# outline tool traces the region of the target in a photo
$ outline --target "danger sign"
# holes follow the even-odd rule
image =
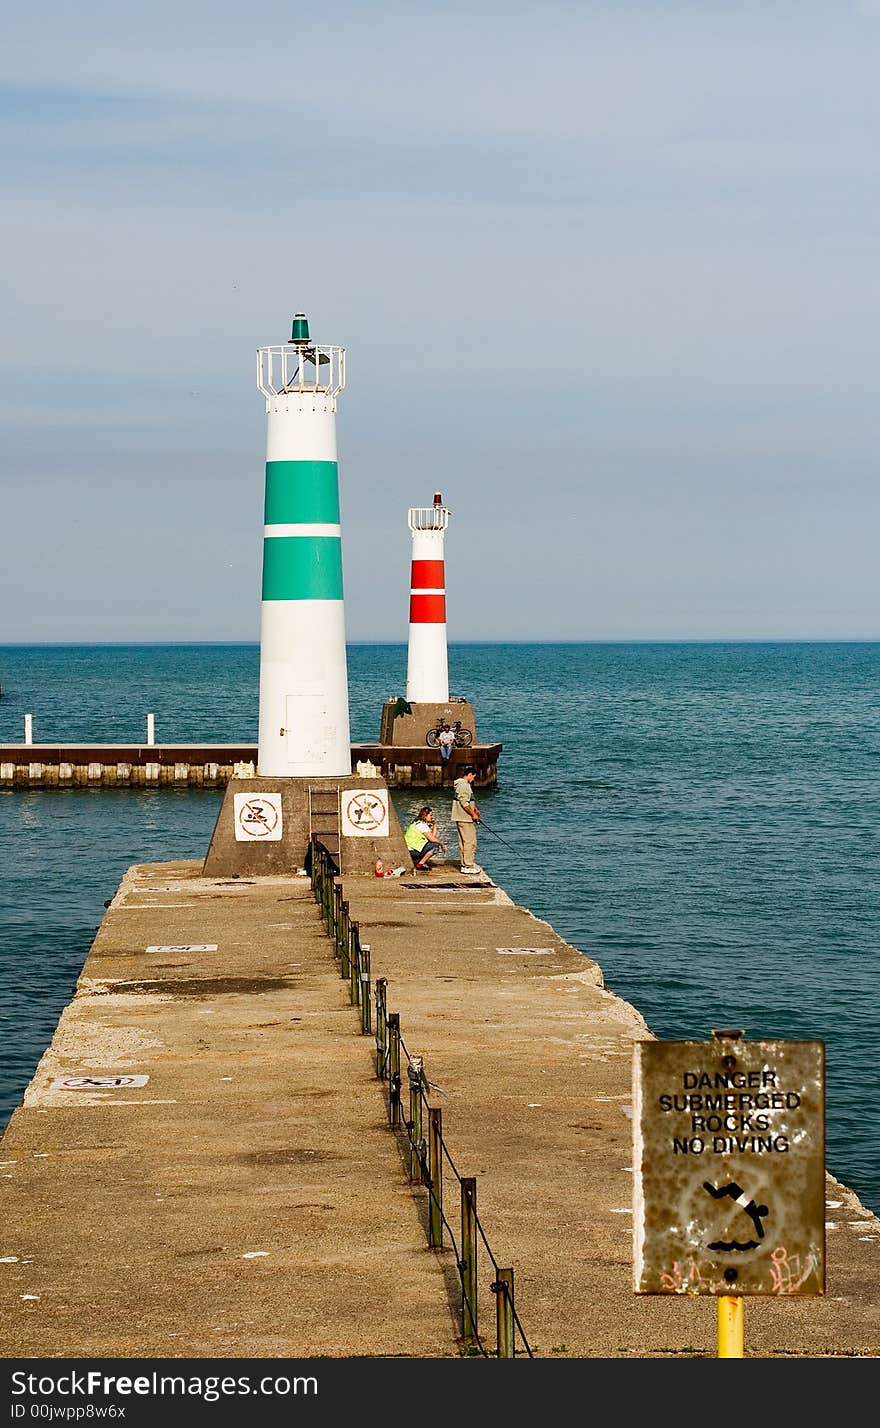
[[[634,1284],[635,1292],[722,1295],[816,1295],[824,1293],[825,1211],[824,1045],[820,1042],[781,1041],[749,1042],[736,1032],[718,1032],[714,1041],[638,1042],[634,1049]]]
[[[344,836],[379,837],[387,837],[389,833],[389,815],[388,792],[384,789],[342,791],[341,796],[342,818],[342,832]]]
[[[235,837],[237,841],[280,841],[282,837],[282,797],[280,792],[267,794],[239,793],[234,794],[234,813]]]

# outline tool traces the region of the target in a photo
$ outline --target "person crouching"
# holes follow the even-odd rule
[[[417,812],[415,818],[404,830],[404,840],[409,850],[416,871],[430,869],[437,854],[445,852],[445,845],[438,839],[434,813],[429,806],[422,806]]]

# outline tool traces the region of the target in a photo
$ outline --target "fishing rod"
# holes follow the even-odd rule
[[[519,851],[498,833],[488,825],[485,824],[481,814],[480,818],[475,821],[480,828],[486,827],[489,832],[513,851]]]
[[[480,827],[484,827],[506,846],[515,852],[519,851],[491,827],[485,824],[481,812],[479,818],[474,820]],[[461,800],[456,791],[455,799],[462,807],[467,808],[467,805]]]

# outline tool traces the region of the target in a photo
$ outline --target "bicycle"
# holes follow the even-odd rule
[[[461,726],[461,721],[457,721],[451,726],[455,735],[454,748],[466,748],[471,746],[473,742],[473,735],[471,731]],[[439,736],[442,731],[446,721],[439,718],[435,726],[428,729],[426,736],[426,743],[430,748],[439,748]]]

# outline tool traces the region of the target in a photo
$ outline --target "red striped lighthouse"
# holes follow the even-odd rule
[[[449,699],[444,558],[444,540],[450,512],[443,504],[441,493],[435,493],[432,506],[427,508],[411,508],[408,513],[408,522],[412,537],[412,554],[406,699],[412,703],[446,703]]]

